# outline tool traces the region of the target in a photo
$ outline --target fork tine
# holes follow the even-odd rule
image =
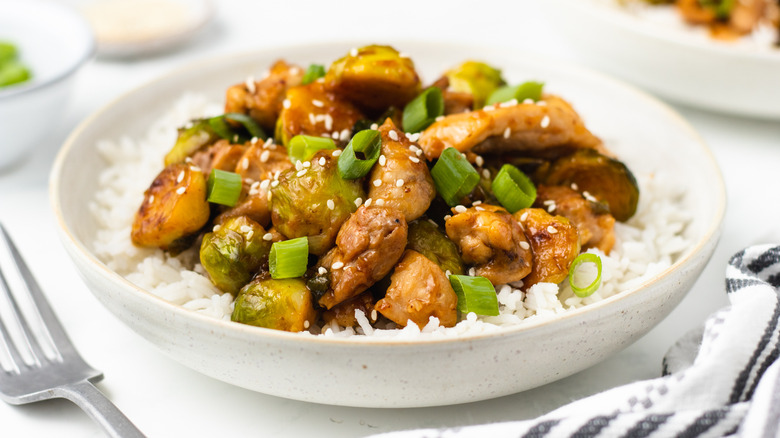
[[[13,342],[10,337],[6,326],[0,317],[0,344],[10,360],[8,372],[9,371],[15,374],[20,374],[20,365],[24,363],[24,362]],[[5,376],[5,372],[0,372],[0,383]]]
[[[65,354],[75,353],[74,348],[44,295],[21,255],[2,224],[0,222],[0,240],[5,245],[15,262],[16,267],[24,282],[28,293],[35,305],[35,309],[43,322],[43,334],[49,338],[56,354],[60,357]],[[12,297],[17,315],[22,315]],[[20,321],[27,325],[23,317],[20,316]],[[25,330],[30,334],[29,326],[25,326]],[[9,289],[8,294],[12,296]]]
[[[33,333],[24,317],[10,288],[10,285],[1,268],[0,271],[0,290],[10,305],[9,311],[14,315],[10,320],[3,321],[2,314],[0,314],[0,322],[2,326],[7,347],[11,354],[18,367],[29,362],[23,358],[20,348],[25,347],[32,360],[34,365],[40,365],[41,359],[46,357],[42,352],[35,339]],[[20,337],[19,341],[24,344],[21,346],[15,344],[12,338],[9,325],[12,321],[16,323]]]

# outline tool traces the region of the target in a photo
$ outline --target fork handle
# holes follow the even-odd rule
[[[84,380],[76,383],[61,386],[52,390],[53,395],[71,400],[82,409],[99,424],[110,437],[115,438],[146,437],[113,403],[89,381]]]

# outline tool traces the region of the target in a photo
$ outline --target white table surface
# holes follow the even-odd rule
[[[777,170],[780,163],[780,122],[751,120],[675,106],[709,144],[723,172],[730,200],[719,245],[700,279],[676,310],[643,338],[607,360],[576,375],[531,391],[492,400],[445,407],[394,410],[345,408],[287,400],[240,389],[199,374],[170,359],[118,321],[99,304],[79,278],[57,237],[47,194],[48,173],[60,144],[79,122],[117,96],[190,60],[288,43],[353,39],[392,43],[396,40],[449,40],[505,46],[544,54],[550,57],[581,63],[591,62],[567,49],[566,42],[555,34],[555,21],[543,15],[534,1],[492,2],[446,2],[404,1],[374,5],[370,2],[293,2],[230,1],[218,1],[215,21],[188,44],[170,53],[127,61],[92,60],[81,72],[65,118],[53,121],[50,134],[23,163],[0,173],[0,219],[11,233],[72,339],[87,361],[106,375],[98,385],[149,437],[269,436],[282,437],[313,436],[356,437],[386,431],[424,427],[452,426],[532,418],[573,400],[628,382],[659,376],[664,352],[680,335],[702,323],[711,312],[725,305],[724,269],[731,254],[754,243],[780,242],[780,181]],[[71,402],[56,400],[25,406],[0,405],[0,437],[103,437],[99,428]]]

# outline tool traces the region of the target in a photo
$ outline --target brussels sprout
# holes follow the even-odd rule
[[[303,279],[299,278],[275,280],[268,276],[264,275],[256,278],[241,289],[235,301],[234,311],[231,316],[231,321],[267,328],[295,332],[307,329],[316,320],[316,314],[313,308],[311,295]]]
[[[391,106],[402,108],[421,91],[420,79],[410,58],[402,56],[393,48],[389,46],[370,45],[359,49],[354,49],[346,56],[333,62],[325,77],[325,82],[328,87],[368,111],[381,112]]]
[[[333,138],[337,144],[345,145],[348,141],[354,124],[365,117],[361,111],[349,101],[325,89],[324,83],[314,82],[307,85],[294,87],[287,90],[284,104],[276,123],[275,139],[286,147],[291,139],[297,135],[326,136]]]
[[[337,160],[330,151],[320,151],[312,158],[310,167],[299,170],[289,169],[279,176],[279,184],[272,188],[271,219],[277,230],[289,239],[306,236],[309,240],[309,252],[320,256],[333,246],[338,232],[341,226],[357,208],[355,202],[357,198],[365,199],[365,194],[362,188],[361,180],[344,180],[338,175]]]
[[[439,266],[443,271],[458,275],[464,274],[465,270],[456,244],[450,240],[442,230],[438,226],[426,219],[419,219],[409,223],[408,234],[408,239],[406,248],[419,252]]]
[[[144,193],[144,199],[135,216],[132,227],[131,238],[133,243],[140,246],[157,247],[177,252],[184,249],[191,243],[188,238],[202,228],[209,220],[210,208],[206,198],[207,186],[206,179],[202,172],[182,163],[169,165],[162,170]]]
[[[449,81],[449,89],[453,91],[470,93],[473,97],[473,109],[479,109],[483,107],[489,95],[495,90],[506,83],[501,75],[501,71],[490,66],[482,62],[474,61],[466,61],[458,67],[447,72],[445,74]]]
[[[596,200],[607,204],[612,215],[619,221],[626,221],[635,214],[639,197],[639,189],[636,179],[629,169],[620,161],[601,154],[593,149],[581,148],[570,155],[557,159],[552,164],[542,183],[552,185],[575,186],[587,199],[592,201]]]
[[[272,242],[262,239],[266,232],[264,228],[259,224],[245,216],[231,217],[212,232],[206,234],[203,238],[200,250],[200,261],[214,284],[221,290],[235,295],[243,285],[249,282],[263,263],[267,262]]]
[[[164,162],[166,166],[172,164],[184,162],[186,158],[220,139],[219,135],[211,127],[208,119],[199,119],[194,121],[187,127],[183,128],[179,128],[177,140],[173,147],[165,157]]]

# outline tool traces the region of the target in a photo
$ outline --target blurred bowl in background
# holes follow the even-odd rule
[[[780,48],[767,44],[761,45],[749,40],[729,42],[715,40],[702,30],[687,26],[679,20],[655,20],[641,9],[623,7],[618,0],[549,0],[542,3],[552,25],[565,36],[582,63],[592,68],[611,74],[670,100],[704,109],[743,116],[770,119],[780,119]],[[657,15],[665,11],[650,11]]]
[[[95,45],[91,28],[85,19],[74,10],[55,2],[31,0],[10,0],[3,2],[0,14],[0,40],[14,44],[18,48],[20,61],[31,71],[32,77],[25,82],[0,88],[0,169],[9,166],[31,151],[59,120],[65,108],[75,74],[93,54]]]

